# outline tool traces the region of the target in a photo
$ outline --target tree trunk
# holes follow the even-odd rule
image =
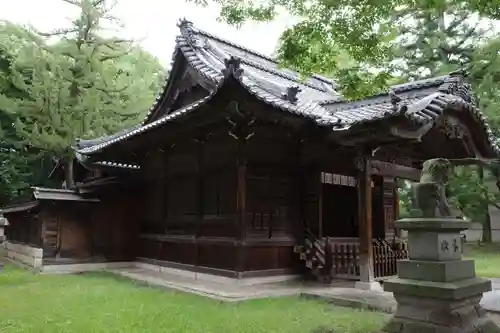
[[[73,164],[73,158],[69,158],[64,161],[64,162],[65,182],[68,189],[74,189],[75,187],[74,171]]]
[[[485,186],[484,181],[484,170],[482,166],[478,166],[478,170],[480,185],[482,188],[483,193],[482,193],[480,205],[483,211],[482,220],[481,222],[483,230],[482,235],[482,241],[486,243],[492,243],[491,220],[489,210],[489,201],[487,198],[488,194],[488,190]]]

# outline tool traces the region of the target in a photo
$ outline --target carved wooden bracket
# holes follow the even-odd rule
[[[457,119],[447,117],[442,120],[439,128],[441,132],[451,139],[464,139],[467,135],[467,131],[460,123]]]
[[[362,156],[360,156],[355,158],[355,166],[357,170],[361,171],[365,170],[366,166],[366,158]]]
[[[240,110],[238,101],[231,101],[227,107],[226,110],[228,114],[226,118],[229,123],[231,127],[229,131],[229,135],[238,140],[246,141],[253,137],[255,133],[251,129],[257,119],[247,112]]]

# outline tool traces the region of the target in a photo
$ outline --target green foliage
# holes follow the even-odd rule
[[[22,144],[22,139],[16,131],[13,125],[15,121],[15,116],[0,109],[0,205],[4,205],[14,200],[24,198],[30,194],[28,185],[33,184],[39,185],[47,182],[46,177],[52,167],[51,157],[37,150]],[[23,91],[18,89],[13,83],[13,72],[12,67],[16,57],[22,45],[25,45],[27,41],[16,37],[15,35],[7,34],[4,25],[0,25],[0,94],[9,98],[29,98]]]
[[[496,191],[491,191],[486,182],[481,179],[476,167],[459,167],[454,170],[454,176],[450,178],[448,186],[450,203],[459,210],[467,217],[474,221],[484,221],[487,211],[482,203],[487,203],[487,204],[498,201],[498,196]]]
[[[145,105],[151,105],[161,79],[162,68],[155,59],[128,41],[112,37],[104,38],[100,36],[102,21],[108,12],[103,1],[80,0],[73,2],[80,10],[80,14],[70,29],[56,31],[49,34],[43,34],[32,29],[16,32],[32,42],[20,52],[13,67],[13,84],[30,98],[10,98],[0,94],[0,107],[8,112],[16,115],[16,129],[30,145],[48,151],[65,158],[72,156],[71,145],[77,137],[95,137],[113,132],[136,123],[140,113],[148,109]],[[59,42],[50,44],[45,41],[47,37],[64,36]],[[22,70],[26,63],[30,66],[29,74]]]
[[[0,190],[11,193],[41,181],[36,174],[43,169],[44,178],[49,174],[53,157],[58,157],[69,163],[73,154],[71,147],[76,138],[92,138],[110,133],[134,125],[148,110],[161,86],[165,73],[158,60],[131,41],[113,37],[105,37],[103,26],[117,21],[110,13],[112,8],[104,0],[61,0],[77,7],[79,13],[69,28],[43,33],[31,27],[23,27],[4,21],[0,23],[0,141],[5,148],[1,157],[4,164]]]
[[[457,26],[448,25],[449,31],[440,30],[451,15],[496,19],[500,19],[500,11],[487,0],[421,0],[417,1],[399,0],[378,1],[366,0],[312,0],[307,2],[300,0],[187,0],[203,5],[214,2],[221,6],[221,19],[227,23],[239,25],[249,20],[260,21],[271,21],[282,11],[299,18],[299,22],[284,32],[281,38],[278,55],[284,65],[297,69],[306,74],[313,72],[329,74],[338,80],[341,92],[348,98],[360,98],[386,88],[387,81],[400,74],[400,62],[394,60],[400,57],[402,51],[409,61],[412,56],[417,63],[421,57],[426,59],[443,50],[435,45],[439,45],[442,37],[451,37],[449,47],[459,45],[461,39],[468,31],[466,27],[471,20],[461,20]],[[356,64],[347,68],[340,63],[338,55],[345,51]],[[424,65],[432,72],[443,70],[441,66],[430,68],[427,60]],[[462,60],[449,56],[449,63],[461,64]],[[433,22],[434,26],[426,25],[426,29],[422,30],[422,21]],[[405,44],[414,44],[416,48],[400,48]],[[428,36],[432,32],[432,39]],[[425,47],[426,52],[421,53]]]

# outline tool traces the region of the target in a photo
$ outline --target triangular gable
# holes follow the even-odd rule
[[[259,85],[273,94],[280,94],[289,87],[298,87],[298,98],[313,103],[320,102],[324,103],[343,99],[335,90],[333,81],[319,75],[314,75],[303,80],[297,72],[279,67],[277,62],[271,58],[224,39],[195,28],[192,23],[186,20],[181,20],[179,24],[180,34],[176,39],[176,46],[173,57],[172,66],[169,76],[155,104],[150,110],[142,124],[146,124],[193,102],[206,96],[210,92],[216,89],[223,79],[223,72],[226,60],[232,57],[236,57],[240,60],[242,69],[254,79]],[[184,100],[179,100],[179,94],[192,88],[197,90]],[[205,94],[199,90],[206,90]]]

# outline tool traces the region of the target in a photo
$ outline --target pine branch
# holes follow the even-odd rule
[[[45,33],[41,32],[37,32],[37,34],[43,37],[52,37],[56,36],[67,35],[71,33],[75,33],[79,31],[77,28],[73,28],[69,29],[65,29],[57,30],[51,32]]]

